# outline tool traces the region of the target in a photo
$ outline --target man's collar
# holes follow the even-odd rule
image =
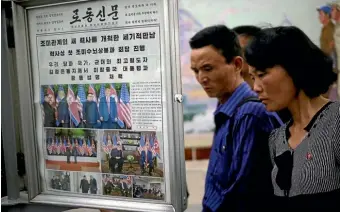
[[[251,95],[257,96],[255,92],[252,91],[249,85],[245,82],[243,82],[238,86],[227,101],[223,104],[218,105],[218,106],[215,112],[214,111],[214,115],[217,115],[218,113],[222,113],[230,117],[231,117],[235,109],[235,108],[242,100],[243,99]]]

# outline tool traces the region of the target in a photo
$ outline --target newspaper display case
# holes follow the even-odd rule
[[[16,48],[22,134],[26,158],[29,198],[31,203],[36,203],[112,209],[120,211],[184,211],[186,207],[186,188],[181,96],[181,83],[179,59],[177,0],[113,0],[91,1],[50,1],[14,1],[12,5]]]

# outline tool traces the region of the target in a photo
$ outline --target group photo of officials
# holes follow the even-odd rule
[[[132,125],[130,97],[130,87],[129,83],[112,83],[110,84],[88,84],[66,85],[46,85],[41,87],[41,97],[42,113],[44,127],[73,128],[109,129],[131,129]]]
[[[71,187],[70,172],[62,171],[48,171],[49,178],[48,181],[48,187],[51,189],[66,191],[71,191]]]
[[[118,196],[127,197],[132,197],[132,178],[129,176],[120,176],[109,174],[103,174],[102,178],[103,192],[104,195]]]
[[[139,177],[134,177],[133,188],[133,197],[136,198],[154,199],[157,200],[164,200],[164,190],[162,190],[162,184],[164,185],[161,178],[157,178]]]

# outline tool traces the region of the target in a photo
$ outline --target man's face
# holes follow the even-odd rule
[[[325,22],[329,17],[326,13],[320,10],[319,13],[319,20],[321,24],[325,23]]]
[[[111,94],[110,89],[108,88],[105,90],[105,94],[106,96],[110,96]]]
[[[87,99],[89,101],[93,101],[93,96],[94,98],[93,94],[88,94]]]
[[[250,76],[249,73],[249,67],[248,63],[244,60],[241,72],[241,75],[246,82],[248,83],[251,88],[253,88],[253,81]],[[242,49],[242,52],[244,52],[244,50],[248,43],[250,39],[248,36],[243,35],[239,35],[238,37],[240,45]]]
[[[191,67],[195,74],[196,79],[201,85],[209,97],[221,99],[227,94],[231,94],[237,86],[237,77],[240,73],[242,64],[242,59],[238,56],[238,64],[241,60],[241,63],[236,66],[235,60],[227,62],[225,58],[217,49],[212,46],[207,46],[197,49],[193,49],[191,53]]]
[[[49,96],[45,96],[44,99],[45,102],[49,103],[50,101],[50,100]]]

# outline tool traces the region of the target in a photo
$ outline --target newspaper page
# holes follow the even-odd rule
[[[39,130],[39,150],[43,156],[44,164],[42,173],[46,191],[77,193],[92,195],[103,195],[117,197],[139,198],[165,201],[164,168],[163,164],[162,99],[163,91],[161,67],[161,50],[162,1],[144,0],[146,1],[118,0],[116,1],[99,1],[75,3],[32,9],[28,11],[30,38],[30,50],[35,90],[34,97],[38,107],[37,124]]]

